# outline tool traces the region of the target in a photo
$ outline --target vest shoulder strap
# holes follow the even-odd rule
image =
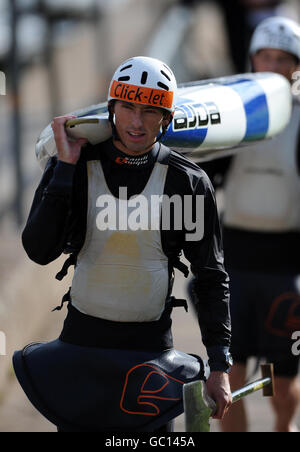
[[[169,148],[162,144],[160,144],[160,146],[159,153],[157,158],[157,162],[162,164],[164,165],[168,165],[169,163],[169,159],[171,154],[171,150]]]

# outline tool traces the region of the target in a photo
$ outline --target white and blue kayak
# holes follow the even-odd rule
[[[290,120],[292,109],[292,101],[291,86],[283,76],[271,73],[257,73],[231,76],[179,85],[178,99],[174,119],[162,141],[166,145],[183,153],[198,162],[222,157],[234,153],[245,145],[259,141],[273,138],[284,130]],[[68,121],[66,129],[69,136],[73,138],[85,137],[91,144],[97,144],[106,140],[113,134],[108,119],[107,103],[101,103],[70,113],[78,118]],[[43,169],[48,159],[57,154],[56,147],[51,127],[49,124],[41,133],[36,146],[36,156]]]

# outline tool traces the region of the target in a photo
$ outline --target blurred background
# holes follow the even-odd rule
[[[110,79],[117,66],[125,59],[137,55],[146,55],[162,59],[173,68],[178,82],[210,78],[248,71],[247,49],[252,31],[261,20],[269,16],[278,14],[300,20],[300,0],[228,0],[224,1],[184,0],[0,0],[0,70],[6,75],[6,95],[0,95],[0,329],[2,341],[0,345],[0,431],[54,431],[54,427],[35,412],[16,383],[11,366],[12,353],[29,342],[55,339],[59,333],[66,313],[50,313],[51,309],[58,304],[70,281],[59,283],[54,278],[63,261],[59,260],[44,268],[30,262],[22,248],[21,232],[27,217],[34,192],[42,174],[35,158],[35,143],[39,134],[53,117],[105,100]],[[174,319],[175,345],[183,351],[202,354],[199,331],[193,316],[176,312]],[[253,431],[258,431],[266,420],[265,408],[259,409],[254,397]],[[184,295],[185,286],[179,276],[177,290]],[[184,430],[180,419],[176,430]],[[263,428],[271,428],[271,422]]]

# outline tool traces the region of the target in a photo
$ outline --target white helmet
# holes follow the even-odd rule
[[[159,60],[148,57],[139,56],[130,59],[123,63],[116,71],[110,84],[108,96],[108,101],[115,99],[120,100],[163,108],[171,112],[175,110],[177,95],[177,85],[175,77],[171,69],[165,64]]]
[[[295,56],[300,60],[300,26],[294,21],[290,19],[282,17],[271,17],[261,22],[257,27],[252,37],[250,48],[250,54],[252,55],[262,49],[266,48],[279,49],[290,53]]]

